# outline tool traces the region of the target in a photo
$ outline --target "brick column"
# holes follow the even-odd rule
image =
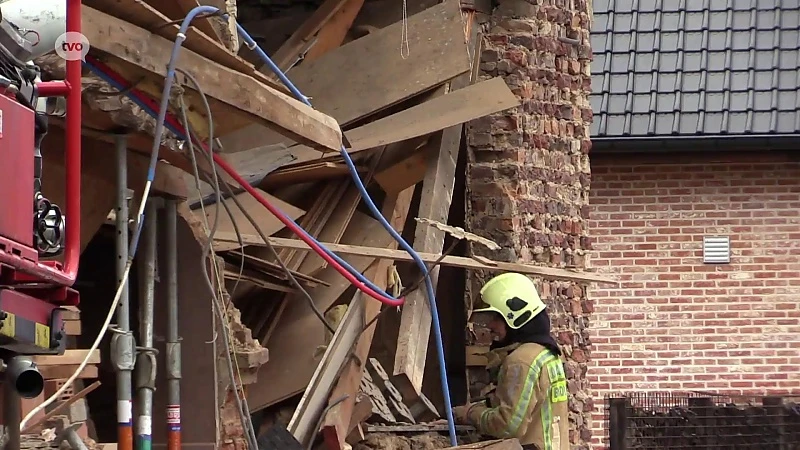
[[[590,128],[592,113],[588,98],[591,86],[589,65],[591,57],[589,38],[592,5],[586,0],[500,0],[491,15],[482,18],[485,39],[481,62],[482,76],[502,76],[523,102],[519,108],[473,122],[468,126],[467,225],[472,231],[492,239],[503,247],[499,252],[489,252],[475,245],[475,254],[509,261],[527,262],[555,267],[585,267],[585,256],[590,247],[587,224],[588,214]],[[590,387],[586,378],[590,346],[588,328],[592,305],[587,298],[585,286],[567,282],[544,282],[539,280],[540,293],[548,304],[556,335],[565,353],[570,392],[571,442],[579,449],[589,448],[592,404]],[[478,275],[468,280],[468,292],[476,293],[482,278]]]

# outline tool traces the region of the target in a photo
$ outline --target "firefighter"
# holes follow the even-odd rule
[[[489,280],[480,291],[481,299],[488,307],[474,311],[473,316],[480,314],[490,330],[494,341],[490,349],[488,366],[495,388],[485,400],[453,408],[456,423],[475,426],[481,434],[499,438],[518,438],[524,449],[551,450],[566,450],[570,448],[568,430],[568,394],[566,377],[560,357],[561,351],[550,333],[550,321],[545,305],[541,299],[534,284],[527,276],[517,273],[506,273]]]

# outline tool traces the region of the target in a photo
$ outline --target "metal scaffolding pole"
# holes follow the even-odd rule
[[[130,329],[129,285],[127,281],[122,289],[119,305],[116,314],[116,327],[111,342],[111,358],[117,372],[117,406],[118,444],[119,450],[133,450],[132,409],[132,373],[134,366],[135,341]],[[119,134],[116,138],[117,166],[116,248],[117,255],[116,266],[117,284],[121,283],[128,259],[129,241],[129,213],[127,179],[127,137]]]
[[[3,407],[3,418],[5,429],[5,450],[20,450],[21,441],[20,443],[21,436],[20,425],[22,417],[21,410],[21,397],[15,386],[15,382],[11,379],[7,370],[3,384]]]
[[[181,369],[181,348],[179,332],[178,307],[177,216],[177,202],[173,200],[167,200],[165,206],[166,217],[164,222],[166,229],[164,234],[166,241],[166,272],[165,276],[168,290],[167,307],[167,331],[166,354],[167,389],[168,400],[167,404],[168,450],[181,450],[181,413],[180,391]]]
[[[155,389],[156,367],[156,351],[153,347],[154,343],[154,312],[156,265],[157,223],[157,201],[154,199],[146,205],[144,236],[144,250],[140,268],[141,291],[139,308],[140,322],[140,336],[141,344],[137,358],[136,366],[137,388],[137,449],[142,450],[150,450],[152,446],[153,393]]]

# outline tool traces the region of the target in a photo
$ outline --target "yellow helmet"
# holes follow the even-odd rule
[[[523,326],[547,307],[540,297],[533,281],[525,275],[517,273],[506,273],[490,279],[483,287],[480,292],[482,300],[489,307],[476,310],[473,312],[495,312],[500,314],[511,329],[517,329]]]

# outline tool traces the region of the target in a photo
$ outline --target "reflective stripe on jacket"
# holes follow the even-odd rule
[[[542,450],[569,450],[568,395],[567,382],[562,362],[559,357],[543,346],[535,343],[527,343],[520,346],[506,357],[501,366],[498,376],[496,389],[489,407],[483,402],[471,404],[468,414],[469,421],[483,434],[499,438],[518,438],[523,445],[535,445]]]

